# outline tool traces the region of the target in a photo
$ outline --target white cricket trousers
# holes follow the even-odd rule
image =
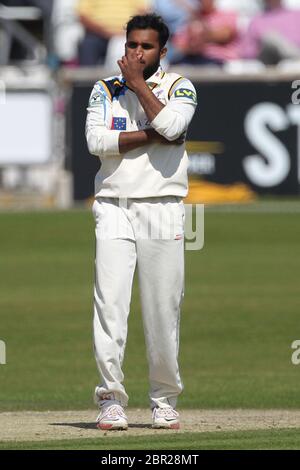
[[[96,225],[96,245],[93,328],[95,357],[100,376],[100,383],[95,390],[95,401],[99,406],[104,399],[119,400],[124,407],[128,402],[128,396],[124,388],[122,367],[127,337],[127,323],[130,307],[133,277],[137,264],[149,374],[150,389],[149,394],[151,408],[155,407],[176,406],[177,397],[183,389],[178,366],[180,307],[184,290],[184,205],[181,198],[173,196],[166,197],[135,199],[97,198],[92,206]]]

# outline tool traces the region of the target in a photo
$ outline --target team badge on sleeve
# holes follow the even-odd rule
[[[196,95],[195,92],[189,89],[185,88],[179,88],[181,89],[177,89],[174,94],[175,98],[188,98],[192,100],[192,101],[196,103],[197,101]]]
[[[113,117],[112,129],[117,130],[126,130],[126,117]]]
[[[97,106],[104,102],[105,98],[102,93],[98,92],[95,92],[91,97],[89,102],[89,106]]]

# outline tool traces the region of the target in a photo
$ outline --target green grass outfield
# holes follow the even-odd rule
[[[300,408],[300,366],[291,364],[292,342],[300,337],[299,313],[300,309],[299,281],[300,269],[300,228],[299,203],[294,203],[291,210],[280,211],[280,203],[239,209],[207,210],[205,214],[205,245],[202,251],[186,251],[186,292],[182,311],[180,361],[185,390],[179,401],[179,408]],[[92,215],[89,211],[78,210],[69,212],[0,213],[0,339],[5,341],[7,350],[7,365],[0,365],[0,411],[19,410],[84,409],[92,407],[92,394],[97,378],[92,348],[92,295],[94,252],[94,232]],[[134,288],[124,369],[126,387],[132,407],[148,407],[147,371],[137,282]],[[293,435],[293,431],[286,431],[288,437]],[[209,436],[205,442],[209,445]]]

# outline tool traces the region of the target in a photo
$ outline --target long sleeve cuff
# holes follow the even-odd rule
[[[107,133],[104,137],[104,155],[107,156],[114,155],[118,155],[120,154],[119,149],[119,135],[121,131],[113,130]]]
[[[121,131],[104,129],[102,128],[100,133],[96,128],[87,131],[87,140],[89,151],[92,154],[103,158],[114,155],[120,155],[119,146],[119,135]]]

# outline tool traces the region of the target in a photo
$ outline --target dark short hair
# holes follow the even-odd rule
[[[152,29],[158,32],[159,36],[159,43],[162,50],[169,38],[169,30],[167,26],[161,17],[153,13],[152,14],[140,15],[133,16],[129,21],[126,26],[126,36],[128,37],[129,33],[134,30],[139,29]]]

